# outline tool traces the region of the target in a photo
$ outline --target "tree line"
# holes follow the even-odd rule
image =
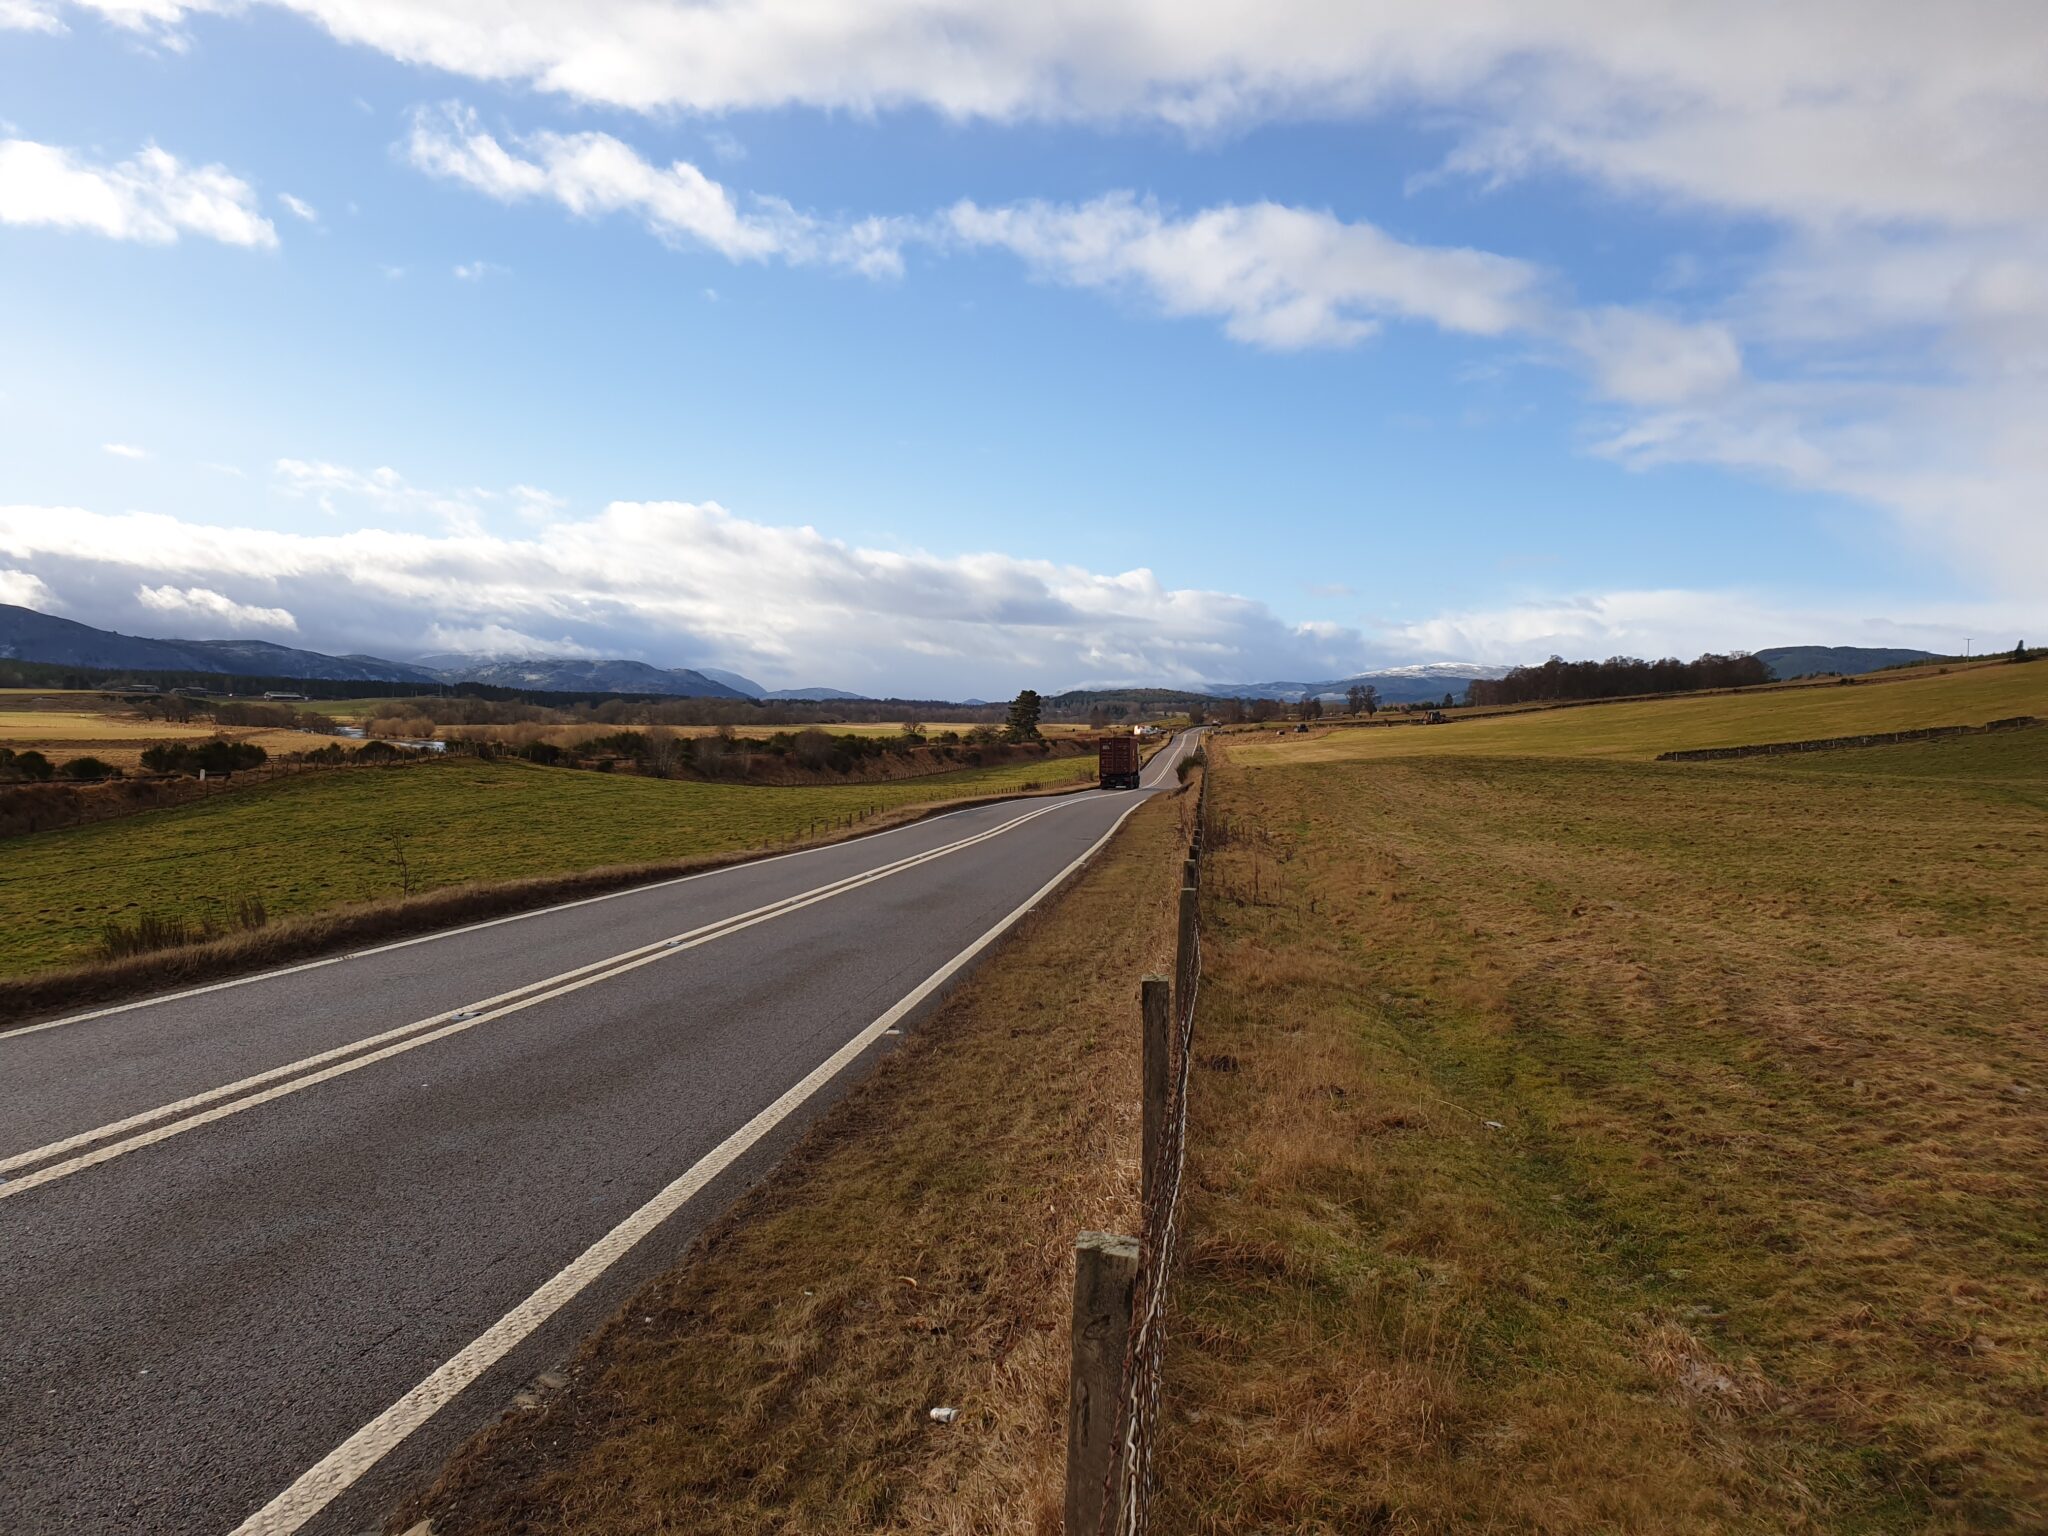
[[[1767,665],[1756,657],[1745,653],[1705,654],[1690,662],[1669,657],[1653,661],[1623,656],[1569,663],[1554,654],[1543,665],[1518,667],[1499,679],[1474,679],[1468,686],[1468,702],[1473,705],[1500,705],[1671,693],[1706,689],[1750,687],[1773,681]]]

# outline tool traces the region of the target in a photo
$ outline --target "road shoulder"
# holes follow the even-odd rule
[[[1163,795],[1136,811],[1101,856],[808,1134],[784,1162],[705,1233],[682,1263],[634,1297],[567,1367],[531,1389],[448,1463],[434,1487],[393,1516],[394,1531],[431,1516],[436,1533],[814,1530],[956,1528],[962,1510],[982,1511],[986,1529],[1032,1530],[1057,1517],[1063,1442],[1068,1252],[1075,1230],[1134,1225],[1136,1183],[1137,977],[1171,958],[1176,852],[1190,799]],[[934,1422],[932,1408],[958,1409],[951,1423]]]

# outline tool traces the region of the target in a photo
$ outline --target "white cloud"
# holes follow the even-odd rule
[[[861,548],[805,528],[753,524],[713,504],[618,502],[587,518],[559,518],[517,536],[370,528],[323,534],[201,524],[146,513],[107,515],[74,508],[0,507],[0,560],[60,585],[82,618],[117,627],[136,622],[138,586],[215,593],[248,607],[278,607],[294,615],[309,644],[382,653],[455,648],[521,649],[503,630],[558,651],[565,645],[663,663],[723,666],[784,682],[962,695],[1028,685],[1058,687],[1093,680],[1187,681],[1273,675],[1337,676],[1362,659],[1358,634],[1335,626],[1293,627],[1256,602],[1226,593],[1168,588],[1145,569],[1111,574],[991,552],[954,557]]]
[[[585,219],[622,212],[638,219],[651,233],[675,245],[703,247],[738,262],[776,258],[795,263],[822,262],[848,266],[873,277],[900,272],[903,231],[885,219],[832,223],[801,213],[779,198],[754,195],[744,210],[729,190],[684,160],[657,167],[624,142],[604,133],[538,133],[515,140],[511,149],[482,128],[474,110],[453,103],[415,113],[404,151],[417,169],[462,182],[506,203],[545,197]]]
[[[1580,311],[1563,300],[1561,282],[1531,263],[1485,251],[1404,243],[1369,223],[1271,203],[1215,207],[1177,218],[1124,192],[1075,206],[1032,202],[990,209],[965,201],[950,210],[945,224],[966,245],[1008,248],[1043,276],[1089,288],[1139,288],[1170,314],[1215,316],[1233,338],[1273,349],[1351,346],[1371,337],[1385,319],[1421,321],[1458,334],[1531,340],[1582,367],[1602,397],[1633,405],[1675,404],[1725,391],[1742,376],[1742,353],[1728,328],[1615,305]]]
[[[339,39],[478,80],[523,81],[576,100],[648,111],[722,112],[801,105],[862,112],[921,105],[958,118],[1155,119],[1203,131],[1279,118],[1356,116],[1402,107],[1436,108],[1457,139],[1453,168],[1490,177],[1559,165],[1615,186],[1823,225],[1842,219],[2007,221],[2048,212],[2048,185],[2038,173],[2048,121],[2048,35],[2034,6],[1990,0],[1809,0],[1794,7],[1758,0],[1704,7],[1685,0],[1464,0],[1386,0],[1369,6],[1286,0],[1169,6],[1149,0],[1050,0],[1026,7],[992,0],[875,0],[859,6],[795,6],[752,0],[709,6],[678,0],[590,0],[572,7],[468,0],[272,0],[318,21]],[[164,29],[195,10],[236,9],[234,0],[85,0],[124,25]]]
[[[372,515],[397,514],[408,518],[431,517],[454,532],[478,531],[499,493],[477,488],[446,492],[416,486],[389,465],[363,471],[326,461],[280,458],[273,466],[273,488],[286,497],[312,501],[330,516],[341,516],[346,503]],[[513,493],[522,514],[533,505],[531,497]]]
[[[449,652],[461,654],[518,657],[567,657],[585,659],[604,659],[604,653],[593,647],[580,644],[565,635],[550,640],[498,624],[483,624],[465,627],[435,623],[428,628],[425,647],[428,652]]]
[[[1234,338],[1276,348],[1351,344],[1373,333],[1381,317],[1424,319],[1450,330],[1492,336],[1531,325],[1538,311],[1542,274],[1526,263],[1476,250],[1409,245],[1364,222],[1346,223],[1327,213],[1266,203],[1206,209],[1184,219],[1169,218],[1155,205],[1123,192],[1076,206],[1032,202],[991,209],[962,201],[947,216],[952,233],[970,245],[1007,247],[1040,273],[1091,288],[1136,284],[1148,290],[1169,313],[1218,316]]]
[[[42,579],[31,572],[0,568],[0,603],[48,611],[62,607],[56,595]]]
[[[1966,639],[1975,638],[1979,649],[2006,647],[2043,629],[2048,609],[2039,599],[1909,603],[1887,612],[1846,602],[1838,595],[1794,597],[1757,590],[1645,589],[1593,594],[1453,613],[1386,626],[1385,642],[1421,659],[1453,655],[1502,666],[1540,660],[1553,653],[1576,659],[1625,654],[1653,657],[1798,644],[1901,646],[1960,653]]]
[[[279,200],[288,211],[301,220],[308,223],[316,223],[318,219],[317,210],[307,202],[289,193],[279,193]]]
[[[479,259],[473,262],[456,264],[452,269],[453,275],[459,280],[470,282],[477,282],[490,275],[504,275],[510,270],[501,265]]]
[[[53,5],[44,0],[0,0],[0,31],[10,30],[40,32],[55,34],[67,30]]]
[[[188,166],[152,143],[130,159],[114,165],[92,165],[70,150],[20,139],[0,140],[0,222],[84,230],[119,239],[167,245],[187,232],[235,245],[271,248],[278,244],[274,226],[258,213],[254,189],[220,165]]]
[[[543,523],[553,519],[569,507],[566,499],[540,488],[521,484],[509,488],[508,495],[518,516],[531,523]]]
[[[237,602],[218,591],[204,587],[179,588],[166,584],[157,586],[139,585],[134,593],[137,601],[147,612],[176,620],[198,621],[204,626],[225,627],[231,630],[262,629],[294,631],[299,627],[293,614],[282,607],[265,607]]]
[[[134,445],[117,442],[107,442],[102,444],[102,452],[110,456],[131,460],[142,460],[150,457],[148,450]]]

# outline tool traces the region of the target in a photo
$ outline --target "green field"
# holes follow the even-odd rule
[[[414,890],[703,855],[776,843],[865,810],[1066,784],[1093,776],[1092,757],[1023,762],[889,782],[786,788],[668,781],[466,759],[378,771],[350,770],[282,780],[191,805],[17,839],[0,844],[0,975],[92,959],[103,923],[154,913],[198,922],[246,897],[260,898],[272,918],[401,894],[393,837],[410,865]]]
[[[1740,692],[1524,711],[1436,726],[1341,727],[1301,736],[1290,731],[1238,749],[1245,761],[1315,761],[1355,755],[1512,755],[1654,757],[1664,751],[1813,739],[1963,724],[1974,725],[2019,715],[2048,716],[2048,659],[2016,665],[1999,663],[1891,678],[1880,675],[1850,684]]]
[[[2048,1197],[2048,926],[2048,728],[1779,758],[1655,764],[1656,751],[2047,714],[2048,667],[2033,663],[1903,682],[1535,713],[1494,722],[1268,741],[1231,736],[1213,752],[1204,978],[1189,1166],[1188,1261],[1169,1347],[1168,1395],[1181,1419],[1160,1463],[1164,1528],[1205,1536],[1231,1531],[1918,1533],[2048,1529]]]

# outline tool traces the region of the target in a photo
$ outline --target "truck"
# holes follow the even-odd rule
[[[1140,780],[1141,758],[1138,740],[1130,734],[1114,734],[1100,740],[1098,754],[1099,784],[1102,789],[1138,789]]]

